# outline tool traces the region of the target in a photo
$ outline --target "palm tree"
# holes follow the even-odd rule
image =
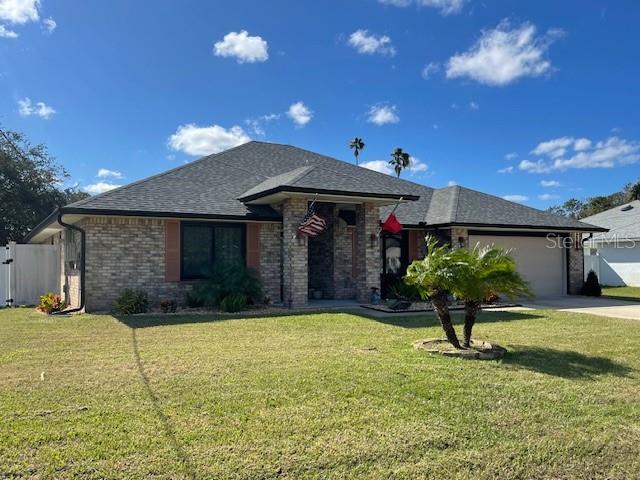
[[[492,246],[482,247],[478,244],[471,249],[460,248],[451,252],[450,260],[457,264],[456,277],[450,286],[450,291],[459,299],[464,300],[465,312],[464,334],[463,347],[469,348],[471,340],[472,330],[483,299],[487,298],[491,292],[497,292],[510,298],[525,296],[530,298],[532,295],[528,285],[518,273],[515,261],[508,251]]]
[[[393,166],[396,174],[399,179],[401,171],[405,168],[409,166],[410,162],[410,155],[402,150],[402,148],[396,148],[391,155],[393,159],[389,161],[389,164]]]
[[[438,246],[435,237],[426,236],[427,254],[424,259],[414,261],[408,268],[405,283],[415,286],[423,299],[429,298],[437,315],[448,341],[456,348],[460,349],[461,347],[451,320],[448,304],[448,296],[459,275],[460,266],[453,259],[452,254],[447,245]]]
[[[354,150],[354,154],[356,162],[356,165],[358,165],[358,158],[360,151],[364,149],[365,148],[365,144],[362,139],[363,138],[355,137],[354,138],[350,143],[348,147]]]
[[[629,201],[640,200],[640,181],[637,181],[637,182],[629,186],[627,191],[628,199]]]

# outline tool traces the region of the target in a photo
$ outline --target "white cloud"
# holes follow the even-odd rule
[[[459,184],[455,181],[453,180],[449,180],[451,181],[448,181],[447,186],[449,186],[449,187],[458,185]]]
[[[552,170],[544,161],[540,160],[535,162],[528,160],[522,160],[518,165],[518,169],[531,173],[548,173]]]
[[[382,160],[371,160],[373,161],[364,162],[359,165],[362,167],[382,173],[396,176],[393,168],[388,161]],[[410,163],[406,170],[410,175],[422,173],[428,171],[428,165],[415,157],[410,157]]]
[[[533,173],[548,173],[554,171],[563,171],[573,168],[579,169],[590,168],[608,168],[640,162],[640,142],[627,140],[614,136],[595,143],[586,138],[575,139],[571,137],[561,137],[541,143],[532,150],[533,154],[543,157],[534,162],[529,160],[524,160],[518,165],[521,170]]]
[[[552,70],[551,62],[544,57],[550,45],[562,33],[558,29],[550,30],[544,35],[536,37],[536,27],[529,23],[524,23],[518,27],[512,28],[508,20],[503,20],[495,29],[483,31],[480,38],[476,42],[468,51],[452,56],[448,61],[446,74],[448,78],[467,77],[484,84],[494,86],[504,86],[522,77],[535,77],[548,73]]]
[[[592,143],[590,139],[584,138],[578,138],[580,139],[576,139],[574,145],[574,149],[577,151],[587,150],[587,149],[591,148]]]
[[[388,174],[390,175],[394,173],[393,170],[387,161],[383,160],[374,160],[371,161],[360,163],[360,166],[372,170],[382,173]]]
[[[178,127],[175,133],[170,136],[168,140],[168,145],[172,150],[181,151],[190,155],[208,155],[220,152],[247,142],[251,140],[245,131],[239,126],[234,126],[228,129],[215,124],[210,126],[200,127],[194,124],[186,124]]]
[[[387,124],[394,124],[400,121],[397,111],[397,107],[394,105],[379,104],[371,107],[368,113],[367,121],[371,123],[375,124],[379,126]]]
[[[514,167],[513,166],[510,166],[497,170],[497,173],[504,174],[506,174],[513,173],[514,169]]]
[[[423,67],[421,74],[424,79],[428,79],[430,78],[440,70],[440,66],[438,63],[434,62],[430,62]]]
[[[48,119],[56,113],[56,110],[51,107],[43,102],[36,102],[35,106],[33,105],[31,99],[27,97],[17,101],[18,105],[18,111],[21,116],[30,116],[34,115],[44,119]]]
[[[12,30],[8,29],[3,25],[0,25],[0,38],[16,38],[19,36],[18,33]]]
[[[504,199],[513,202],[524,202],[528,200],[529,199],[528,197],[524,195],[515,194],[513,195],[506,195],[502,197]]]
[[[272,113],[250,118],[245,120],[248,130],[255,135],[262,137],[266,136],[265,124],[272,122],[281,118],[281,114],[277,113]]]
[[[479,108],[480,108],[478,103],[474,101],[471,101],[469,104],[469,108],[472,110],[479,110]]]
[[[427,164],[423,162],[419,159],[415,157],[410,157],[410,163],[408,169],[411,173],[417,173],[426,172],[429,168]]]
[[[558,199],[559,197],[558,195],[545,193],[538,196],[539,199],[545,201]]]
[[[507,153],[504,158],[507,160],[514,160],[519,155],[515,152],[509,152],[511,153]]]
[[[96,176],[99,178],[106,178],[111,177],[119,179],[123,178],[123,176],[121,172],[104,168],[100,168]]]
[[[250,36],[245,29],[240,32],[231,32],[224,36],[222,41],[219,41],[214,44],[214,55],[224,57],[235,57],[238,63],[247,63],[264,62],[269,58],[267,42],[259,36]]]
[[[391,38],[386,35],[381,36],[377,36],[373,34],[369,34],[368,30],[364,29],[359,29],[351,34],[347,43],[354,48],[358,53],[371,55],[374,54],[393,56],[397,53],[392,43]]]
[[[539,156],[543,155],[547,155],[552,158],[560,157],[565,154],[566,148],[574,144],[574,139],[569,137],[562,137],[543,142],[537,145],[535,149],[531,151],[531,153]]]
[[[43,19],[42,22],[43,26],[47,33],[52,33],[57,27],[57,22],[51,18],[46,18],[48,19]]]
[[[460,13],[467,0],[379,0],[379,3],[400,7],[407,7],[414,3],[420,7],[429,7],[437,9],[443,16]]]
[[[559,187],[561,186],[561,183],[559,181],[555,180],[542,180],[540,183],[541,186],[546,188]]]
[[[6,21],[15,24],[24,24],[30,22],[34,22],[39,20],[39,16],[40,0],[0,0],[0,20]]]
[[[313,112],[301,101],[299,101],[292,104],[287,111],[287,115],[296,125],[301,127],[309,123],[313,116]]]
[[[121,186],[121,185],[101,181],[93,184],[88,185],[82,189],[84,190],[92,195],[103,193],[107,191],[112,190]]]

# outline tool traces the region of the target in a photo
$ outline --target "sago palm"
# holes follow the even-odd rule
[[[449,287],[451,292],[459,299],[464,301],[465,309],[464,338],[463,343],[464,348],[470,346],[472,332],[482,301],[492,292],[497,292],[509,298],[522,297],[528,297],[532,295],[527,283],[518,273],[515,261],[509,252],[497,247],[491,246],[481,247],[479,244],[470,249],[457,249],[449,253],[451,259],[456,265],[456,277]]]
[[[430,300],[437,315],[448,341],[456,348],[461,348],[459,341],[452,323],[448,303],[448,296],[460,275],[460,271],[463,266],[453,257],[454,251],[449,250],[448,246],[438,246],[437,241],[433,236],[426,236],[427,254],[422,260],[416,260],[408,267],[405,282],[416,287],[422,298]]]

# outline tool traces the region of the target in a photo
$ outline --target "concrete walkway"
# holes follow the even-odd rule
[[[583,313],[607,317],[640,320],[640,303],[636,302],[613,299],[578,296],[561,296],[559,297],[534,299],[533,301],[523,303],[523,308],[542,309],[549,309],[577,313]]]

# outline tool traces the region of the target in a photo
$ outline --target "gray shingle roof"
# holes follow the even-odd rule
[[[266,219],[280,218],[278,213],[267,205],[248,205],[238,199],[262,194],[276,188],[291,188],[373,194],[392,197],[403,196],[418,199],[398,206],[396,213],[402,224],[409,225],[440,225],[459,224],[590,230],[592,227],[578,221],[510,202],[500,198],[458,186],[435,189],[373,171],[293,146],[253,141],[220,153],[211,155],[177,168],[75,203],[64,208],[67,213],[103,213],[107,214],[138,213],[167,216],[218,217]],[[385,218],[392,207],[383,207],[380,217]]]
[[[596,234],[592,237],[594,241],[620,240],[631,239],[635,240],[640,239],[640,200],[636,200],[627,204],[584,218],[582,221],[595,225],[609,229],[609,232]]]

